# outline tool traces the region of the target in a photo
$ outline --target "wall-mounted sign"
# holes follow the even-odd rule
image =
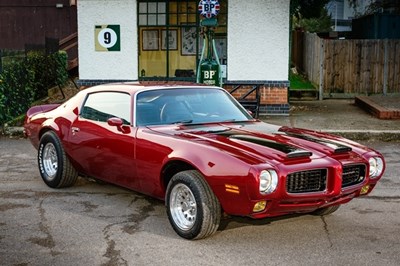
[[[98,51],[120,51],[120,25],[96,25],[95,28],[95,50]]]
[[[211,18],[217,16],[220,10],[219,0],[201,0],[200,2],[199,0],[198,10],[201,15],[206,18]]]

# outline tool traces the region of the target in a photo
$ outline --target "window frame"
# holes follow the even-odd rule
[[[85,98],[80,109],[79,116],[79,117],[93,122],[106,123],[107,125],[107,120],[112,117],[116,117],[121,119],[124,123],[124,125],[127,125],[132,126],[133,123],[132,118],[133,120],[132,113],[132,97],[129,93],[121,91],[111,91],[105,90],[107,91],[99,91],[88,93]],[[112,116],[107,119],[106,120],[106,121],[92,119],[84,116],[84,109],[87,103],[89,98],[94,95],[104,94],[106,93],[123,94],[128,96],[128,104],[129,110],[128,112],[129,120],[126,119],[127,117]],[[102,113],[107,114],[109,113],[106,113],[102,112],[102,110],[97,110]]]

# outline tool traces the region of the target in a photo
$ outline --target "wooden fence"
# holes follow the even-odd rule
[[[337,93],[348,95],[367,94],[377,94],[400,93],[400,40],[363,40],[359,39],[343,40],[321,39],[315,34],[305,33],[303,37],[304,47],[303,52],[302,66],[298,66],[307,76],[312,82],[318,86],[320,93],[320,99],[327,97],[337,96]]]

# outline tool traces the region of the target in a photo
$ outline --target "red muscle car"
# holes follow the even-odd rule
[[[25,123],[25,133],[38,151],[38,163],[42,180],[53,189],[72,186],[80,174],[109,182],[164,200],[169,220],[173,228],[182,238],[199,239],[212,235],[218,228],[222,214],[260,218],[277,216],[294,213],[330,214],[354,198],[370,193],[386,169],[384,159],[380,153],[347,139],[314,131],[271,125],[255,119],[228,93],[223,88],[203,86],[144,86],[132,83],[102,85],[83,90],[63,104],[35,106],[28,110]]]

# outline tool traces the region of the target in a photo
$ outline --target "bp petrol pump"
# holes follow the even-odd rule
[[[199,2],[198,9],[203,18],[200,23],[201,28],[202,26],[203,40],[203,46],[199,63],[197,73],[197,83],[203,83],[209,85],[222,86],[222,79],[220,62],[218,56],[215,44],[214,35],[214,28],[218,26],[218,24],[216,16],[218,15],[220,7],[218,0],[204,0]]]

